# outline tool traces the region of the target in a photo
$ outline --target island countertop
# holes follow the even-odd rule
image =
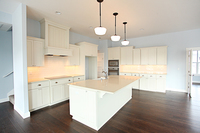
[[[86,80],[73,83],[67,84],[71,86],[75,86],[88,90],[86,89],[90,90],[103,92],[107,93],[111,93],[112,94],[128,85],[141,78],[142,77],[134,76],[128,76],[116,75],[112,75],[107,78],[109,79],[99,80]]]

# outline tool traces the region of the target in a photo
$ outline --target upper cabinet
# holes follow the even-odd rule
[[[45,39],[45,54],[48,55],[60,55],[71,56],[72,54],[70,50],[69,49],[69,30],[70,28],[66,26],[58,24],[58,23],[53,22],[46,19],[42,19],[40,22],[41,26],[41,38]]]
[[[141,65],[156,65],[156,47],[151,47],[153,48],[149,47],[151,48],[141,48]]]
[[[79,46],[70,44],[69,47],[72,51],[72,56],[68,57],[67,64],[67,65],[74,66],[80,65],[80,47]]]
[[[157,65],[167,65],[167,46],[163,46],[161,47],[157,47],[157,51],[156,49],[157,53],[156,52],[157,55]]]
[[[140,65],[140,49],[133,49],[132,53],[133,57],[132,58],[133,60],[132,61],[133,65]]]
[[[86,42],[81,42],[76,44],[81,47],[81,51],[83,52],[83,55],[88,56],[97,56],[98,54],[98,45]]]
[[[44,39],[35,38],[33,37],[27,37],[27,65],[28,67],[43,66],[44,64]]]
[[[121,49],[120,47],[111,47],[113,48],[108,48],[108,60],[117,60],[115,59],[120,60],[120,57],[121,53],[120,55],[121,51],[120,53]]]
[[[132,65],[132,56],[133,48],[135,47],[131,46],[128,46],[130,47],[121,47],[121,58],[120,62],[121,60],[121,65]]]

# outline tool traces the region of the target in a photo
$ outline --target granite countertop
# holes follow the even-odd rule
[[[119,75],[121,76],[115,75],[111,75],[113,76],[109,76],[108,79],[102,80],[86,80],[73,83],[68,84],[68,85],[73,86],[79,87],[87,90],[99,91],[101,92],[110,93],[112,94],[124,87],[128,85],[141,78],[142,77],[132,76],[125,76]]]

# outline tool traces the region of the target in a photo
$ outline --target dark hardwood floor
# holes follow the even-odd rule
[[[135,133],[140,132],[145,133],[149,132],[160,133],[200,133],[200,99],[193,99],[188,98],[187,94],[183,93],[172,92],[168,91],[166,94],[133,90],[133,98],[115,115],[97,132],[104,133]],[[45,108],[31,113],[31,117],[24,120],[21,118],[17,112],[13,110],[13,106],[8,102],[0,104],[0,132],[7,133],[47,133],[47,132],[52,133],[92,133],[96,131],[74,120],[72,120],[69,114],[69,101],[50,107]]]

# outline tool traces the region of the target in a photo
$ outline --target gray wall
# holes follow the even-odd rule
[[[40,38],[41,34],[40,36],[40,23],[41,22],[37,21],[27,18],[27,35],[33,37]]]
[[[3,31],[0,31],[0,64],[1,62],[0,69],[0,86],[1,84],[0,93],[0,99],[4,99],[7,98],[7,93],[13,89],[13,74],[5,78],[2,77],[13,71],[13,62],[12,45],[12,33],[11,31],[7,32]]]
[[[186,86],[185,88],[186,82],[186,48],[196,47],[200,47],[200,29],[195,29],[197,30],[194,30],[179,32],[165,34],[150,36],[137,38],[127,39],[130,41],[130,45],[135,47],[138,48],[146,47],[159,46],[168,46],[168,53],[167,80],[167,89],[171,90],[175,90],[186,91]],[[118,43],[111,42],[112,47],[114,47],[121,46],[121,42],[116,42]]]

